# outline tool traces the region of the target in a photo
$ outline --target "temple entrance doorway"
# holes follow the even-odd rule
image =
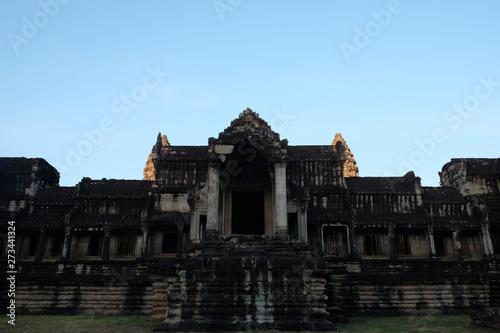
[[[256,235],[274,235],[273,200],[272,182],[271,180],[270,163],[265,153],[244,141],[241,141],[234,149],[232,153],[227,156],[221,166],[222,172],[221,181],[223,185],[223,206],[222,233],[227,234]]]
[[[232,191],[232,233],[236,234],[257,235],[265,235],[265,223],[264,200],[264,191]]]

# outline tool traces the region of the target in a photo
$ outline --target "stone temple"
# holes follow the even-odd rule
[[[500,159],[453,159],[442,167],[440,187],[421,186],[420,179],[410,172],[400,177],[360,177],[354,157],[341,136],[337,135],[332,145],[292,146],[255,113],[248,108],[215,138],[209,138],[206,146],[174,146],[159,134],[144,171],[145,180],[83,179],[75,187],[58,186],[59,172],[42,158],[0,158],[0,243],[1,261],[7,264],[7,252],[14,240],[8,236],[8,225],[15,223],[16,279],[16,307],[20,313],[97,314],[101,315],[146,314],[161,321],[156,331],[232,331],[266,329],[294,331],[335,331],[335,324],[349,316],[452,313],[467,313],[475,309],[500,305]],[[6,272],[2,270],[0,284],[7,287]]]

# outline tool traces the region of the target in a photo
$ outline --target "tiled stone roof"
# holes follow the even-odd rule
[[[479,158],[469,158],[465,159],[467,167],[467,173],[470,175],[500,175],[500,158],[495,159]]]
[[[290,160],[304,160],[325,161],[329,161],[333,160],[336,161],[340,159],[334,146],[328,145],[312,145],[310,146],[288,146],[287,152]]]
[[[208,159],[208,146],[166,146],[162,147],[161,154],[162,159],[167,162],[171,160],[193,161],[206,160]]]
[[[74,200],[76,195],[76,187],[57,187],[39,190],[36,195],[34,199],[34,205],[65,205],[74,204]]]
[[[345,179],[348,188],[351,193],[415,193],[415,184],[416,178],[414,177],[404,176],[402,177],[349,177]]]
[[[422,187],[423,191],[423,199],[424,203],[434,204],[439,203],[463,203],[466,201],[457,189],[452,187]]]
[[[34,159],[22,157],[5,157],[0,159],[0,173],[14,173],[18,174],[22,173],[31,174],[32,172],[33,161]]]
[[[307,215],[308,221],[338,222],[341,221],[351,221],[351,216],[350,211],[337,211],[329,209],[321,208],[309,208]]]
[[[477,218],[465,216],[432,216],[432,220],[434,224],[434,229],[439,230],[450,230],[451,228],[455,228],[459,227],[461,228],[468,227],[479,228],[482,222]]]
[[[356,215],[356,219],[359,224],[370,225],[372,224],[383,225],[395,224],[396,226],[401,225],[426,225],[428,222],[424,214],[416,213],[359,213]]]
[[[64,213],[60,215],[26,215],[21,217],[18,224],[23,227],[28,228],[33,228],[48,227],[52,227],[60,229],[64,228],[65,217]]]
[[[112,227],[128,227],[132,226],[136,227],[140,227],[141,223],[141,216],[137,214],[138,215],[128,215],[106,214],[86,214],[84,215],[79,215],[74,218],[72,225],[76,227],[80,227],[103,226],[108,225]]]
[[[109,180],[92,180],[88,178],[84,178],[79,184],[79,193],[77,194],[78,198],[95,199],[147,199],[153,183],[152,181],[134,180],[117,180],[113,179]]]

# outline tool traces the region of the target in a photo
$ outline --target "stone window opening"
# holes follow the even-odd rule
[[[462,250],[462,254],[464,257],[468,257],[472,256],[472,252],[471,248],[470,239],[467,237],[460,237],[460,241]]]
[[[95,231],[77,229],[72,238],[71,249],[70,251],[72,260],[88,259],[93,260],[100,259],[102,258],[103,246],[104,234],[99,231]]]
[[[397,234],[396,236],[397,246],[397,250],[398,256],[412,256],[411,249],[409,235],[407,234]]]
[[[442,258],[450,258],[454,257],[454,251],[452,237],[451,232],[434,232],[434,242],[435,246],[436,256]]]
[[[482,254],[482,248],[480,242],[479,233],[476,231],[461,231],[459,234],[459,239],[461,248],[462,258],[470,260],[475,260],[480,258]]]
[[[172,223],[170,223],[160,226],[154,226],[150,232],[148,247],[153,256],[160,257],[177,257],[178,247],[179,243],[181,240],[179,235],[180,233],[177,226]]]
[[[16,253],[19,253],[19,260],[35,260],[38,250],[39,243],[40,239],[40,235],[32,233],[27,233],[25,234],[20,234],[16,241],[18,252],[16,249]]]
[[[32,235],[28,237],[28,244],[27,257],[34,258],[36,255],[38,248],[39,240],[39,236],[37,235]]]
[[[395,228],[394,235],[394,239],[393,246],[395,247],[394,252],[395,257],[403,257],[422,258],[428,258],[430,254],[430,247],[428,237],[428,235],[424,229],[417,229]]]
[[[446,248],[444,243],[444,239],[442,235],[435,235],[434,238],[436,254],[437,257],[443,257],[447,256]]]
[[[383,256],[383,250],[382,246],[381,235],[377,234],[366,234],[368,235],[364,235],[364,255],[367,256]]]
[[[115,239],[115,256],[120,257],[136,257],[137,242],[138,236],[133,234],[127,234],[125,235],[117,235]]]
[[[60,237],[54,237],[51,239],[51,243],[49,252],[48,257],[58,257],[61,255],[62,249],[62,242]]]
[[[53,233],[49,233],[47,236],[46,241],[46,245],[44,258],[47,259],[53,259],[58,258],[62,256],[63,242],[64,238],[64,234],[61,232],[57,232]]]
[[[348,230],[347,226],[343,225],[323,225],[321,231],[322,229],[322,245],[323,251],[325,255],[329,255],[343,257],[348,255],[349,251]]]

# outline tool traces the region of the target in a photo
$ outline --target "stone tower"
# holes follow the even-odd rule
[[[152,159],[152,151],[149,155],[149,156],[144,169],[143,170],[143,180],[147,180],[151,181],[155,180],[155,172],[154,165]],[[161,136],[162,146],[169,146],[170,144],[168,140],[166,135],[165,134]]]
[[[332,143],[334,147],[338,141],[339,142],[340,141],[345,148],[346,154],[346,160],[344,164],[344,177],[355,177],[359,176],[359,170],[357,164],[351,151],[340,133],[336,133],[335,137]]]

